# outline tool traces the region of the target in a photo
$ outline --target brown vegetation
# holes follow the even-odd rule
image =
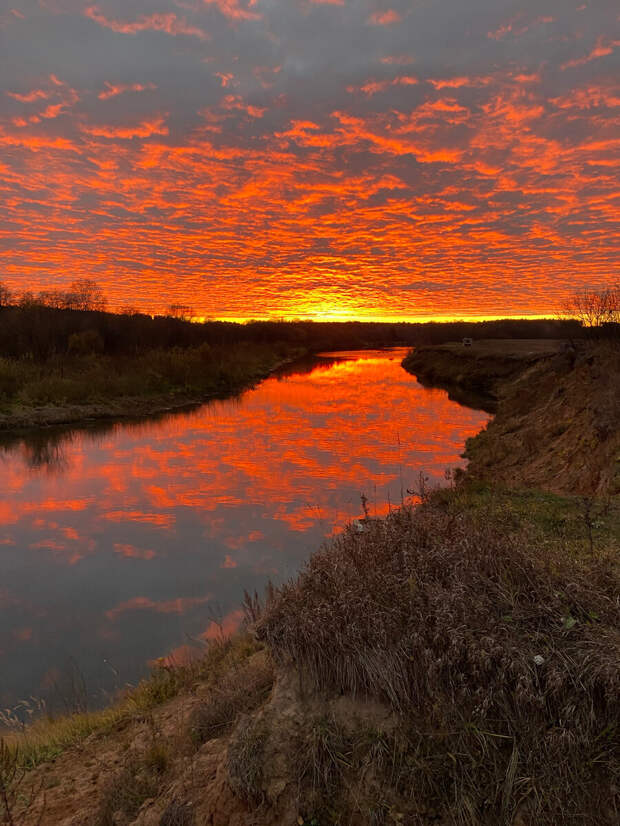
[[[618,514],[599,514],[594,525],[577,501],[529,492],[518,494],[469,482],[424,496],[422,507],[403,506],[383,520],[364,519],[314,554],[296,581],[272,591],[263,613],[255,599],[247,600],[261,643],[248,636],[213,644],[202,659],[183,667],[162,665],[115,709],[36,725],[10,744],[21,766],[36,765],[27,782],[45,791],[45,826],[88,824],[124,826],[271,826],[300,823],[310,826],[563,826],[570,824],[609,826],[617,820],[619,693]],[[19,826],[33,826],[41,810],[16,807]]]
[[[87,337],[81,334],[76,346],[75,337],[71,342],[72,352],[69,356],[49,358],[43,365],[29,360],[0,359],[0,429],[67,423],[89,418],[132,416],[199,401],[210,397],[234,393],[263,378],[284,360],[293,358],[300,352],[285,345],[276,346],[239,344],[224,348],[211,347],[207,344],[185,348],[154,349],[135,356],[110,356],[80,352]]]
[[[562,341],[552,339],[494,340],[476,340],[471,347],[465,347],[461,344],[452,343],[416,348],[403,361],[403,367],[416,376],[423,385],[444,387],[454,399],[468,405],[494,411],[502,387],[507,381],[520,375],[530,366],[561,352],[565,346]]]
[[[415,509],[404,507],[384,520],[365,522],[365,531],[349,530],[312,558],[296,582],[276,590],[258,627],[259,636],[268,644],[278,664],[293,664],[308,692],[341,692],[359,697],[372,696],[390,706],[400,719],[398,735],[387,745],[390,769],[396,774],[394,789],[413,796],[416,806],[439,812],[443,823],[510,824],[519,811],[525,824],[613,823],[613,782],[620,767],[617,751],[620,642],[617,569],[610,554],[567,556],[563,549],[542,545],[530,531],[515,528],[500,512],[471,514],[461,510],[456,499],[439,500]],[[342,823],[367,823],[352,815]],[[427,822],[421,816],[410,823]]]

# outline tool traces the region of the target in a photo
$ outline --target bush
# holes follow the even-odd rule
[[[154,744],[144,752],[130,752],[119,771],[112,775],[103,788],[98,810],[95,819],[95,826],[116,826],[120,823],[130,823],[135,817],[143,803],[149,798],[157,796],[161,790],[163,776],[168,766],[168,753],[164,744]],[[119,821],[119,815],[124,818]]]
[[[619,731],[620,647],[617,568],[610,557],[568,558],[527,532],[502,523],[501,514],[483,520],[434,499],[417,509],[405,507],[383,520],[365,520],[365,531],[349,530],[313,556],[297,580],[276,590],[257,626],[258,636],[269,644],[277,662],[295,662],[304,684],[318,690],[370,695],[389,703],[402,718],[411,760],[408,783],[432,806],[441,805],[450,823],[509,823],[525,801],[531,824],[601,823],[598,797],[612,801],[613,778],[620,769],[615,743]]]
[[[17,393],[22,383],[23,378],[20,374],[19,365],[6,359],[0,359],[0,400],[8,400],[13,398]]]
[[[273,669],[266,659],[255,663],[251,660],[237,667],[233,667],[212,687],[207,696],[192,712],[189,723],[190,737],[194,745],[198,746],[210,739],[220,737],[228,731],[241,713],[248,713],[255,709],[268,695],[273,685]]]
[[[227,765],[231,787],[235,793],[249,804],[257,807],[263,800],[262,782],[263,776],[263,761],[264,749],[267,738],[267,732],[249,718],[245,718],[241,721],[238,729],[230,742],[228,750]]]
[[[74,333],[69,336],[68,343],[68,353],[72,355],[86,355],[94,353],[102,353],[104,349],[104,343],[102,338],[98,331],[90,329],[79,333]]]

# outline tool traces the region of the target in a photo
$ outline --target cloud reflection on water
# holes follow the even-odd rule
[[[368,497],[372,514],[381,514],[400,500],[401,482],[410,487],[420,470],[441,481],[445,468],[459,464],[464,440],[478,431],[488,416],[450,401],[444,391],[424,389],[399,366],[404,350],[342,354],[284,371],[236,399],[213,402],[196,409],[135,423],[110,423],[93,428],[5,441],[0,474],[0,582],[0,705],[43,691],[49,673],[71,657],[80,665],[90,689],[109,689],[139,677],[147,663],[194,639],[215,633],[211,613],[216,609],[224,617],[237,617],[244,588],[261,591],[269,578],[279,581],[293,575],[322,539],[362,512],[360,493]]]

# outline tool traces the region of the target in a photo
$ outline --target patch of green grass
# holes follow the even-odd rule
[[[513,489],[505,486],[468,479],[454,489],[446,488],[433,493],[433,502],[451,513],[467,512],[474,520],[491,520],[513,535],[526,529],[537,541],[570,551],[578,556],[585,555],[617,545],[620,534],[620,502],[576,496],[567,496],[534,489]]]

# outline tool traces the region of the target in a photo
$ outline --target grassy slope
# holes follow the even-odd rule
[[[152,350],[135,357],[95,355],[52,358],[41,364],[27,360],[0,359],[0,429],[72,422],[88,418],[146,414],[169,406],[191,403],[213,396],[234,393],[263,378],[277,365],[302,353],[299,348],[284,344],[260,345],[246,343],[228,347],[212,347],[206,344],[196,347]]]
[[[617,350],[600,346],[580,352],[573,357],[559,357],[533,365],[524,373],[502,387],[495,417],[481,434],[468,442],[466,451],[470,476],[499,482],[507,485],[545,488],[558,492],[617,498],[620,494],[620,355]]]
[[[120,823],[131,823],[144,803],[144,824],[164,823],[163,814],[190,801],[201,823],[221,808],[242,813],[255,810],[258,824],[284,823],[292,812],[309,824],[444,823],[494,824],[613,824],[612,777],[617,772],[619,619],[617,602],[620,513],[612,508],[599,512],[592,529],[584,515],[581,500],[531,490],[515,491],[473,482],[432,494],[421,509],[401,508],[385,520],[370,521],[363,532],[350,529],[313,556],[298,580],[274,593],[257,629],[278,663],[278,689],[270,694],[274,673],[251,636],[213,646],[203,659],[189,667],[160,668],[116,706],[98,713],[40,722],[19,739],[21,763],[39,767],[26,782],[46,784],[47,823],[55,825],[84,807],[86,822],[107,826],[116,807],[125,813]],[[204,760],[218,765],[212,783],[196,782],[195,775]],[[84,792],[84,764],[99,766],[94,787]],[[74,789],[75,804],[66,809],[67,789]]]
[[[501,386],[508,380],[515,378],[527,367],[555,355],[562,350],[562,342],[555,340],[528,340],[476,340],[471,347],[465,347],[461,344],[452,343],[416,348],[403,360],[403,367],[416,376],[421,383],[445,388],[455,400],[492,411],[496,409]]]
[[[620,766],[617,753],[620,640],[618,603],[618,512],[600,516],[592,542],[577,501],[531,491],[520,493],[467,484],[435,495],[418,509],[403,508],[385,520],[369,522],[363,533],[351,529],[313,557],[296,582],[278,590],[258,628],[279,663],[294,662],[308,690],[374,697],[398,716],[398,735],[379,725],[378,732],[390,771],[381,775],[380,759],[368,748],[360,752],[350,734],[341,743],[352,768],[338,772],[337,791],[322,790],[317,809],[329,824],[330,800],[338,799],[342,823],[371,823],[370,810],[399,811],[410,823],[427,823],[424,813],[433,811],[443,823],[511,824],[518,815],[527,824],[613,823],[613,779]],[[376,781],[359,804],[360,778],[370,771]],[[335,723],[330,736],[339,737]]]
[[[265,698],[273,684],[273,671],[259,643],[247,634],[239,634],[233,638],[212,642],[202,657],[187,665],[157,666],[151,675],[108,708],[92,713],[80,713],[52,719],[40,719],[22,731],[9,732],[0,743],[0,823],[19,824],[59,824],[71,821],[100,826],[132,822],[146,798],[157,798],[166,782],[170,782],[183,768],[188,754],[193,755],[209,737],[227,735],[238,714],[252,712]]]

